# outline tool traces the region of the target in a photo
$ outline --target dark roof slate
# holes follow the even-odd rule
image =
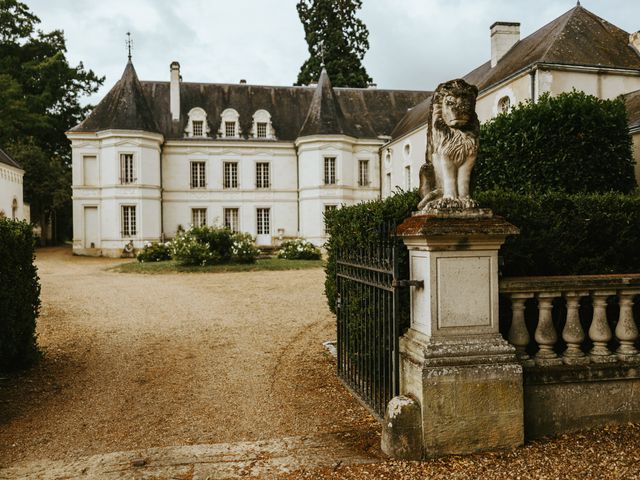
[[[311,127],[315,122],[307,122],[308,131],[314,130],[326,133],[342,133],[358,138],[376,138],[381,135],[389,135],[408,109],[419,103],[429,96],[431,92],[375,89],[333,88],[331,96],[321,81],[317,87],[284,87],[243,84],[223,84],[180,82],[180,121],[172,121],[170,109],[170,82],[140,81],[140,87],[149,109],[149,122],[153,122],[157,132],[162,133],[166,139],[183,139],[189,111],[198,106],[205,110],[212,137],[218,132],[221,122],[221,113],[228,108],[233,108],[239,113],[240,129],[245,138],[251,130],[254,112],[261,109],[269,111],[277,140],[292,141],[298,138],[309,116],[310,107],[318,90],[322,91],[320,124],[321,128]],[[116,85],[98,105],[86,120],[72,131],[97,131],[113,128],[110,115],[104,114],[105,110],[112,113],[114,102],[112,92],[121,88]],[[330,97],[335,109],[333,115],[340,115],[339,125],[334,128],[328,123],[331,112],[326,97]]]
[[[401,137],[426,124],[428,119],[428,114],[432,98],[431,94],[427,99],[410,109],[394,129],[391,135],[394,140]]]
[[[504,80],[513,74],[535,64],[541,63],[634,69],[640,69],[640,56],[629,43],[629,34],[581,6],[577,6],[517,43],[503,56],[492,69],[490,60],[463,77],[468,82],[474,84],[482,91]]]
[[[150,132],[159,132],[151,110],[148,104],[134,67],[130,59],[120,79],[84,121],[70,131],[75,132],[92,132],[111,129],[124,130],[140,130]]]
[[[630,129],[640,129],[640,90],[628,93],[624,96],[627,112],[627,116],[629,124]]]
[[[0,163],[3,163],[16,168],[22,169],[21,165],[17,162],[3,150],[1,148],[0,151]]]
[[[345,121],[340,106],[333,89],[327,71],[323,68],[309,107],[306,118],[300,130],[299,137],[314,135],[331,134],[346,134]]]

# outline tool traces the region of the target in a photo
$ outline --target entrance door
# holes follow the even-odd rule
[[[84,248],[99,248],[100,242],[100,227],[97,207],[84,207]]]
[[[264,246],[271,245],[271,233],[270,208],[257,208],[256,212],[257,224],[257,230],[256,243],[259,247],[261,245]]]

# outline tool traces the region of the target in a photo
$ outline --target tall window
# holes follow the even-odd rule
[[[327,234],[326,223],[326,219],[327,213],[333,211],[337,209],[337,205],[324,205],[324,217],[323,215],[324,223],[324,231],[325,235]]]
[[[259,122],[256,124],[257,138],[267,138],[267,123],[265,122]]]
[[[123,237],[128,237],[137,235],[137,225],[136,210],[136,206],[121,206],[121,232]]]
[[[392,190],[391,173],[387,173],[386,176],[386,195],[389,196],[391,195]]]
[[[256,188],[270,188],[270,178],[269,163],[264,163],[256,163]]]
[[[205,162],[191,162],[191,181],[190,185],[192,189],[195,188],[206,188],[206,183]]]
[[[225,162],[224,167],[223,184],[224,188],[238,188],[238,162]]]
[[[332,184],[336,184],[336,157],[324,157],[324,184],[327,185]]]
[[[236,123],[227,121],[226,123],[225,121],[225,137],[235,137],[236,135]]]
[[[192,121],[193,136],[196,137],[202,137],[203,135],[203,121],[197,120]]]
[[[197,227],[205,226],[207,223],[206,215],[208,210],[205,208],[192,208],[192,226]]]
[[[224,227],[227,228],[233,232],[239,232],[239,208],[224,208]]]
[[[120,154],[120,178],[121,184],[130,184],[136,182],[134,164],[134,159],[133,154]]]
[[[405,190],[411,190],[411,167],[406,165],[404,169],[405,173]]]
[[[360,160],[359,163],[359,184],[360,186],[364,186],[369,185],[369,161],[367,160]]]
[[[270,235],[270,208],[257,208],[257,235]]]

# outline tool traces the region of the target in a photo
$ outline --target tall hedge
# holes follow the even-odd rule
[[[36,360],[39,354],[36,340],[35,327],[40,305],[40,286],[36,268],[34,264],[34,239],[31,226],[27,223],[0,218],[0,372],[28,366]]]
[[[636,185],[634,177],[634,164],[624,102],[621,98],[614,100],[602,100],[581,92],[574,91],[553,97],[545,94],[535,103],[528,102],[516,106],[510,113],[501,115],[482,125],[478,158],[474,172],[476,190],[507,190],[525,194],[537,194],[550,191],[573,193],[614,191],[624,193],[631,193]]]
[[[508,239],[500,251],[504,261],[501,271],[506,276],[605,274],[614,273],[640,273],[640,195],[627,195],[614,193],[598,194],[582,194],[550,193],[538,195],[524,195],[512,192],[480,192],[475,197],[483,207],[491,208],[494,212],[520,228],[520,235]]]

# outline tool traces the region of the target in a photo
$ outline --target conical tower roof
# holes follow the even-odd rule
[[[148,104],[145,97],[134,67],[130,59],[120,79],[84,121],[70,131],[73,132],[94,132],[106,130],[140,130],[150,132],[159,132]]]
[[[326,69],[323,67],[322,71],[305,120],[299,134],[299,137],[315,135],[338,134],[345,134],[345,120],[334,92]]]

